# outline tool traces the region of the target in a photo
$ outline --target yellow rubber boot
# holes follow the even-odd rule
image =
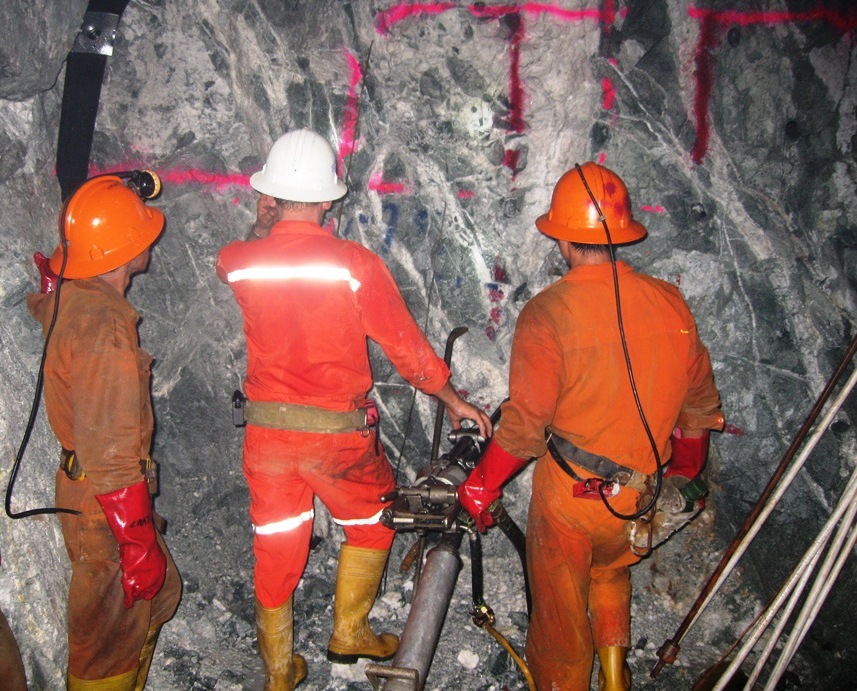
[[[627,648],[618,646],[600,647],[597,652],[600,660],[599,685],[599,691],[629,691],[631,684],[631,673],[626,661]]]
[[[307,664],[302,656],[293,654],[293,617],[292,598],[278,608],[265,608],[256,600],[256,615],[258,644],[265,671],[265,682],[264,691],[292,691],[307,675]]]
[[[398,647],[398,639],[395,635],[387,633],[376,635],[370,628],[368,617],[374,603],[389,551],[356,547],[343,543],[340,552],[335,596],[333,633],[328,644],[327,657],[332,663],[353,664],[360,658],[367,658],[374,661],[384,661],[392,658]]]
[[[137,675],[138,671],[136,668],[128,672],[107,678],[92,680],[88,680],[80,679],[70,674],[67,675],[67,691],[127,691],[133,688]]]

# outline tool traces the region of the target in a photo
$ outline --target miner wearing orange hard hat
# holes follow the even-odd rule
[[[143,201],[159,191],[158,177],[143,170],[92,177],[67,198],[59,217],[60,244],[47,263],[41,262],[43,293],[29,295],[28,307],[45,331],[44,398],[49,422],[62,448],[60,467],[56,475],[56,498],[66,549],[72,564],[68,600],[68,690],[144,689],[159,631],[178,609],[182,582],[157,526],[151,498],[155,488],[155,465],[150,456],[153,431],[150,379],[151,356],[140,348],[137,327],[139,316],[124,295],[134,274],[147,270],[150,249],[166,225],[163,214]]]
[[[635,530],[657,506],[662,486],[674,488],[677,494],[701,473],[708,453],[708,429],[722,430],[724,420],[707,350],[699,339],[693,316],[676,287],[636,271],[615,257],[614,247],[643,240],[647,230],[633,218],[627,187],[616,173],[601,165],[589,162],[566,171],[555,186],[549,210],[535,221],[539,230],[556,241],[570,271],[527,303],[519,315],[512,344],[508,399],[502,406],[501,424],[477,467],[459,488],[460,501],[482,530],[494,522],[488,507],[500,496],[502,485],[531,459],[536,459],[527,529],[527,562],[532,595],[532,613],[525,654],[538,688],[588,691],[595,651],[600,659],[600,690],[617,691],[630,688],[630,671],[625,660],[630,641],[630,567],[643,556]]]

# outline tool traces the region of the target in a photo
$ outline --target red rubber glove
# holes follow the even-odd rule
[[[678,427],[671,437],[672,449],[672,457],[663,477],[680,476],[692,479],[696,477],[702,472],[707,460],[709,444],[709,431],[705,430],[701,437],[687,437],[682,434]]]
[[[125,607],[130,608],[137,599],[151,600],[163,586],[166,573],[166,559],[157,542],[152,517],[151,500],[145,480],[128,487],[96,497],[119,544]]]
[[[40,287],[41,293],[50,293],[54,291],[58,282],[59,277],[54,273],[50,267],[48,258],[40,252],[36,251],[33,256],[34,262],[40,273]]]
[[[490,505],[502,495],[501,489],[503,485],[514,473],[525,465],[530,460],[511,455],[498,444],[492,441],[488,446],[482,458],[466,480],[458,488],[458,497],[462,506],[473,518],[479,531],[483,533],[495,522],[488,509]]]

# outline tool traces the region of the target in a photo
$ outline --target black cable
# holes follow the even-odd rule
[[[64,220],[67,204],[65,204],[61,213],[59,226],[60,230],[60,241],[63,248],[63,258],[54,293],[55,299],[51,321],[46,333],[37,378],[35,392],[26,428],[10,474],[5,497],[5,512],[9,518],[18,519],[38,515],[64,513],[75,515],[81,515],[80,511],[56,507],[33,509],[15,513],[11,511],[11,499],[15,480],[35,423],[43,386],[45,364],[50,341],[58,316],[61,289],[66,268],[68,253],[68,243],[65,233],[65,224]]]
[[[612,508],[600,484],[598,491],[603,503],[610,513],[621,520],[634,520],[643,516],[655,507],[661,490],[662,478],[662,464],[658,450],[639,398],[627,344],[622,315],[618,275],[615,256],[615,249],[606,219],[595,196],[591,190],[579,164],[574,165],[590,198],[596,209],[605,232],[609,251],[613,278],[618,327],[631,389],[639,416],[651,446],[656,461],[656,484],[650,501],[645,507],[630,515],[621,514]]]

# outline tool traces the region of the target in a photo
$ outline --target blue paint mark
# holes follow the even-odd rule
[[[358,218],[360,223],[366,225],[369,221],[369,220],[368,216],[362,213],[358,215]]]
[[[422,209],[417,212],[414,220],[417,233],[421,236],[426,236],[428,229],[428,210]]]
[[[391,246],[398,222],[399,214],[399,208],[396,204],[389,202],[385,202],[382,207],[382,218],[386,226],[383,241],[384,245],[388,248]]]
[[[347,238],[351,236],[353,223],[354,223],[354,219],[349,218],[343,230],[339,236],[343,238]]]

